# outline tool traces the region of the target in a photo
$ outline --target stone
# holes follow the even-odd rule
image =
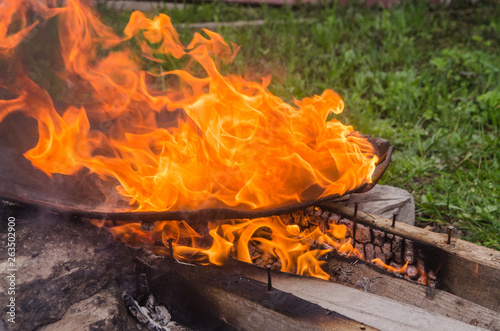
[[[31,216],[23,216],[21,212],[10,212],[16,219],[16,266],[17,270],[16,287],[16,299],[17,311],[15,324],[9,324],[9,330],[137,330],[134,326],[137,322],[128,315],[121,298],[121,289],[135,288],[135,284],[128,282],[135,274],[135,265],[128,248],[115,242],[109,233],[95,227],[86,222],[69,219],[52,214]],[[7,271],[8,260],[6,254],[0,258],[0,268]],[[8,291],[0,291],[0,302],[8,302]],[[7,288],[7,277],[0,277],[0,288]],[[6,241],[7,234],[4,232],[0,234],[0,241]],[[5,313],[0,320],[6,318]]]
[[[116,295],[109,290],[105,290],[86,299],[72,305],[68,308],[63,316],[59,321],[43,326],[38,330],[43,331],[54,331],[77,330],[84,326],[89,326],[90,330],[99,328],[100,329],[111,330],[118,327],[116,318],[119,314],[119,310],[121,302],[118,301]]]
[[[398,212],[397,221],[412,225],[415,225],[415,206],[414,199],[411,193],[403,189],[385,185],[377,185],[368,192],[351,194],[347,206],[354,208],[354,204],[358,203],[359,210],[367,212],[387,218],[392,219],[394,212]]]

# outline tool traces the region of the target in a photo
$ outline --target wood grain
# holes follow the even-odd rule
[[[370,226],[414,241],[425,247],[427,254],[433,254],[441,264],[441,268],[439,272],[440,282],[440,288],[450,293],[500,313],[500,252],[459,239],[453,237],[451,244],[447,244],[447,235],[432,232],[400,222],[396,222],[396,227],[391,227],[392,221],[360,210],[357,214],[357,221]],[[319,206],[352,219],[354,213],[354,209],[334,203],[328,202]]]

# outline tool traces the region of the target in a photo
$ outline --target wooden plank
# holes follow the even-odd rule
[[[291,293],[286,293],[279,290],[267,291],[267,283],[249,278],[241,273],[242,262],[231,263],[229,267],[202,266],[177,263],[167,258],[159,258],[153,261],[146,261],[148,257],[137,258],[147,276],[151,291],[161,304],[165,304],[169,309],[182,310],[188,313],[193,313],[201,319],[204,313],[215,316],[240,330],[272,330],[276,331],[303,330],[316,330],[320,331],[335,330],[359,330],[363,328],[367,330],[376,330],[357,321],[298,297]],[[267,271],[251,266],[263,275],[267,277]],[[182,308],[183,303],[187,308]]]
[[[306,330],[323,331],[332,330],[360,330],[361,327],[368,328],[357,322],[353,321],[346,323],[346,320],[328,321],[322,321],[321,317],[328,318],[328,315],[318,317],[316,323],[309,323],[303,320],[281,314],[273,309],[274,304],[270,301],[264,304],[253,301],[217,287],[210,286],[205,283],[198,282],[194,286],[199,294],[210,301],[211,311],[228,324],[240,330],[265,330],[286,331],[295,330],[299,331]],[[375,330],[369,326],[368,330]],[[259,290],[265,291],[265,287]]]
[[[472,302],[461,298],[442,290],[432,288],[409,281],[408,280],[387,274],[367,263],[361,262],[354,264],[349,264],[353,272],[340,283],[359,288],[367,292],[374,294],[416,307],[472,325],[491,330],[500,330],[500,315],[494,311]],[[336,263],[341,266],[346,263]]]
[[[273,276],[273,286],[285,292],[290,292],[303,299],[316,303],[325,308],[333,310],[349,317],[353,317],[367,325],[383,330],[433,330],[439,326],[439,330],[479,330],[478,327],[455,320],[451,318],[402,303],[338,284],[326,282],[318,279],[298,279],[292,275],[283,274],[278,276]],[[262,280],[262,276],[256,278]]]
[[[333,330],[368,329],[396,330],[407,329],[429,330],[439,326],[440,330],[480,330],[474,326],[416,307],[342,285],[313,278],[297,276],[276,271],[272,272],[273,291],[267,292],[267,270],[243,263],[232,261],[223,267],[214,267],[190,266],[169,262],[165,258],[152,263],[154,270],[147,270],[150,286],[158,297],[173,297],[172,293],[159,294],[162,290],[181,287],[184,294],[188,288],[196,288],[194,292],[204,294],[199,297],[206,309],[213,309],[218,317],[240,329],[249,330],[265,329],[288,330],[303,327],[308,330],[315,329]],[[313,319],[309,313],[311,305],[316,305],[333,313],[322,314],[315,314]],[[305,316],[309,316],[307,321],[316,321],[311,325],[298,324]],[[246,323],[237,320],[246,321],[248,314],[252,315],[250,326]],[[264,311],[261,306],[272,310],[281,314]],[[288,308],[296,311],[288,314],[283,314]],[[337,316],[331,321],[327,320],[330,314]],[[173,281],[176,277],[184,280],[177,283]],[[349,324],[349,318],[355,321]],[[298,311],[298,315],[292,318]]]
[[[440,288],[450,293],[500,313],[500,252],[459,239],[453,238],[450,244],[447,244],[447,235],[432,232],[400,222],[396,222],[396,227],[391,227],[392,221],[360,210],[357,214],[357,222],[415,241],[433,253],[442,263],[440,273]],[[355,210],[336,203],[327,202],[320,204],[320,207],[352,219]]]

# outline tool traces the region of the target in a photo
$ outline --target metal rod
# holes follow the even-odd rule
[[[357,222],[357,219],[358,203],[354,203],[354,213],[352,219],[353,224],[352,233],[352,237],[354,241],[356,237]]]
[[[452,234],[452,232],[454,228],[454,226],[449,226],[448,229],[448,235],[447,244],[451,244]]]
[[[169,248],[170,257],[173,259],[174,259],[173,242],[173,239],[171,238],[167,240]]]
[[[272,290],[272,285],[271,272],[271,268],[269,267],[267,268],[268,282],[268,292],[271,292]]]
[[[398,212],[396,211],[394,212],[393,213],[392,223],[391,227],[395,227],[395,223],[398,215]]]

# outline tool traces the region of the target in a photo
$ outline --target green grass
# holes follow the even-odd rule
[[[286,100],[319,94],[328,87],[336,91],[345,99],[346,111],[339,117],[344,123],[353,124],[360,132],[389,139],[397,148],[391,167],[382,182],[410,190],[416,199],[417,215],[420,225],[434,224],[438,226],[452,224],[460,228],[464,239],[500,250],[500,150],[499,146],[500,110],[500,19],[500,7],[493,2],[466,4],[460,2],[453,7],[443,7],[420,2],[406,1],[387,10],[357,6],[343,7],[336,5],[322,7],[280,8],[235,6],[222,3],[204,4],[168,12],[174,24],[181,23],[265,18],[268,22],[264,26],[239,28],[223,27],[218,30],[225,38],[243,46],[241,52],[228,70],[252,77],[270,73],[274,76],[270,90]],[[123,28],[129,13],[118,14],[104,10],[104,19],[118,28]],[[186,28],[180,31],[184,41],[188,42],[193,30]],[[306,23],[298,23],[293,19],[302,17],[313,18]]]

